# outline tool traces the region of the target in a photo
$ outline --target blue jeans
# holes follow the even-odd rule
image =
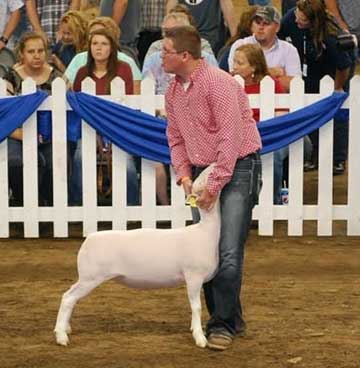
[[[206,303],[210,318],[207,327],[208,332],[217,329],[222,329],[233,335],[244,327],[245,323],[242,316],[242,310],[240,298],[242,280],[244,253],[245,244],[250,228],[253,208],[257,202],[262,183],[262,169],[260,155],[257,153],[238,160],[235,166],[231,181],[225,185],[220,195],[221,211],[221,232],[219,248],[219,265],[218,272],[212,280],[203,285]]]
[[[8,159],[9,181],[9,185],[12,191],[15,202],[19,205],[23,205],[23,154],[22,141],[21,141],[8,137]],[[38,144],[38,170],[39,200],[40,204],[52,205],[53,197],[52,166],[52,145],[49,141],[48,143]]]
[[[72,153],[71,162],[71,174],[69,182],[69,194],[70,204],[75,205],[82,205],[82,165],[81,144],[81,140],[78,140],[75,152]],[[135,164],[133,156],[128,155],[127,160],[127,205],[139,205],[139,189],[137,173]]]
[[[255,5],[264,6],[271,6],[272,4],[271,0],[248,0],[248,4],[251,6]]]
[[[273,153],[274,161],[274,204],[280,204],[282,203],[281,196],[281,192],[283,184],[282,182],[283,180],[283,176],[284,160],[288,157],[289,151],[289,150],[288,146],[281,148]]]

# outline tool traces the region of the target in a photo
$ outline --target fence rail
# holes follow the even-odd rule
[[[116,147],[113,147],[112,164],[112,185],[113,189],[111,206],[97,206],[96,162],[96,132],[83,121],[82,126],[83,206],[68,206],[66,136],[66,110],[71,110],[66,100],[66,85],[61,79],[56,79],[52,86],[52,96],[46,99],[38,110],[52,110],[53,180],[53,207],[43,207],[38,205],[37,155],[37,127],[36,114],[32,115],[23,126],[23,150],[24,202],[22,207],[13,207],[8,204],[9,193],[7,159],[7,139],[0,144],[0,238],[10,237],[9,225],[13,222],[24,222],[24,237],[39,237],[39,222],[53,222],[54,237],[69,237],[68,227],[70,222],[83,222],[83,235],[97,231],[98,222],[111,221],[113,229],[126,229],[128,221],[141,221],[142,227],[156,227],[157,221],[171,221],[171,227],[182,227],[191,217],[189,208],[185,206],[183,192],[176,184],[171,170],[171,206],[156,206],[155,175],[154,163],[142,158],[141,169],[141,206],[126,206],[126,154]],[[333,205],[333,177],[332,173],[333,151],[333,121],[328,122],[320,130],[319,139],[318,200],[314,205],[304,204],[304,181],[303,162],[304,150],[303,139],[291,144],[289,151],[289,205],[273,205],[273,153],[262,155],[264,183],[258,204],[255,208],[253,218],[259,222],[259,235],[273,235],[275,220],[285,220],[288,224],[288,236],[303,236],[304,220],[317,220],[317,235],[322,236],[331,236],[334,220],[343,220],[347,222],[347,235],[352,236],[360,235],[360,143],[360,77],[356,76],[351,81],[350,94],[344,105],[350,110],[347,194],[347,203],[343,205]],[[275,108],[285,108],[293,111],[317,101],[331,94],[333,90],[333,81],[327,77],[322,80],[319,94],[304,94],[304,87],[301,78],[292,80],[290,94],[274,95],[273,81],[269,79],[262,80],[260,95],[249,95],[251,107],[260,108],[260,115],[262,120],[273,117]],[[154,95],[154,81],[146,78],[142,83],[142,94],[129,96],[124,94],[124,82],[118,78],[112,82],[111,95],[102,97],[154,115],[156,110],[164,107],[164,97]],[[23,82],[23,94],[33,93],[36,87],[30,79]],[[95,95],[94,82],[88,79],[83,84],[83,91]],[[0,96],[6,96],[6,83],[0,79]]]

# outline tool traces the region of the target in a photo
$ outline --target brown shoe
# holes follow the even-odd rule
[[[207,339],[207,347],[210,349],[219,351],[223,351],[227,349],[232,345],[233,339],[232,337],[226,334],[211,332]]]

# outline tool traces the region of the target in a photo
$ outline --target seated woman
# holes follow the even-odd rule
[[[265,76],[270,75],[267,66],[264,54],[261,48],[256,44],[246,44],[239,47],[236,51],[234,57],[233,75],[240,75],[244,80],[244,87],[247,94],[260,94],[260,82]],[[286,147],[274,152],[274,204],[281,204],[281,195],[283,171],[283,161],[288,155],[288,148]],[[275,93],[285,93],[284,89],[278,80],[274,78],[275,86]],[[253,117],[257,123],[259,120],[260,114],[259,109],[253,109]],[[284,113],[284,111],[276,110],[274,115],[278,116]]]
[[[111,34],[114,39],[119,40],[120,38],[120,31],[119,26],[115,23],[113,19],[109,17],[97,17],[89,23],[89,34],[99,29],[107,29]],[[86,65],[88,57],[88,51],[83,51],[85,52],[78,53],[72,60],[66,69],[64,75],[71,84],[73,84],[77,73],[80,68]],[[139,69],[134,60],[123,52],[119,51],[117,53],[118,60],[125,62],[130,66],[132,72],[134,83],[134,94],[140,94],[140,85],[142,77]]]
[[[86,50],[88,38],[87,22],[80,11],[68,11],[61,17],[59,28],[60,40],[55,45],[53,49],[52,62],[63,73],[76,54]]]
[[[29,77],[35,81],[37,88],[50,93],[51,91],[51,84],[54,79],[61,76],[60,72],[48,64],[47,59],[47,43],[41,34],[30,32],[24,34],[19,41],[18,48],[18,63],[11,68],[3,78],[8,81],[8,91],[13,94],[21,94],[21,85],[24,80]],[[46,204],[51,205],[52,201],[52,170],[51,131],[48,126],[41,126],[42,123],[48,123],[40,119],[41,113],[38,122],[38,129],[40,130],[38,146],[38,160],[39,172],[38,176],[39,184],[39,198],[40,204]],[[9,182],[14,201],[17,205],[22,205],[23,201],[23,189],[22,128],[18,128],[12,133],[8,140],[8,152]]]
[[[80,68],[75,78],[73,86],[73,91],[80,91],[82,81],[87,77],[92,78],[95,82],[97,95],[110,94],[110,86],[113,79],[118,76],[124,80],[125,84],[125,90],[126,94],[133,94],[133,81],[131,69],[128,64],[117,59],[117,54],[118,46],[117,41],[109,30],[103,28],[92,32],[90,36],[88,47],[88,60],[87,65]],[[129,154],[127,162],[127,200],[128,204],[134,205],[138,203],[138,186],[137,175],[134,160]],[[81,170],[77,166],[79,163],[79,156],[76,157],[74,171],[77,178],[75,186],[80,186],[81,184],[79,177]],[[99,151],[103,151],[103,144],[98,144]],[[111,165],[109,165],[109,179],[111,182]],[[98,142],[103,142],[102,138],[98,136]],[[81,150],[77,149],[78,155],[81,155]]]

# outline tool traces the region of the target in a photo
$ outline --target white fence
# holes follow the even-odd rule
[[[8,202],[9,195],[7,161],[7,139],[0,144],[0,237],[5,238],[10,236],[9,226],[10,222],[24,222],[24,237],[39,237],[39,222],[53,222],[54,237],[68,237],[68,222],[82,222],[84,235],[97,230],[99,222],[112,222],[112,229],[126,229],[127,221],[141,221],[142,227],[155,227],[157,221],[171,221],[171,227],[181,227],[191,218],[190,211],[184,204],[184,194],[171,177],[171,206],[156,206],[155,175],[153,163],[143,159],[141,167],[141,206],[126,206],[126,155],[114,146],[112,180],[113,190],[111,206],[97,206],[96,166],[96,132],[83,122],[82,127],[83,187],[83,206],[69,208],[67,194],[66,115],[65,111],[70,108],[66,101],[65,83],[59,79],[53,83],[53,94],[40,106],[39,110],[51,110],[53,118],[53,166],[54,198],[52,207],[38,207],[37,157],[37,129],[36,114],[33,114],[23,126],[24,195],[24,207],[9,207]],[[350,96],[344,104],[350,111],[347,204],[341,205],[333,205],[333,180],[332,169],[333,123],[330,122],[320,129],[319,145],[318,202],[315,206],[303,204],[304,183],[303,172],[303,141],[299,140],[290,146],[289,163],[289,205],[273,205],[273,153],[262,156],[264,183],[259,202],[254,211],[253,218],[259,221],[259,235],[273,235],[275,220],[286,220],[288,224],[288,235],[302,236],[305,220],[317,220],[317,235],[324,236],[332,235],[333,220],[345,220],[347,224],[347,235],[360,235],[360,121],[360,77],[356,76],[351,82]],[[303,94],[303,82],[299,79],[292,80],[290,94],[274,95],[273,82],[266,78],[262,83],[261,95],[250,95],[251,107],[260,107],[261,119],[273,117],[275,108],[287,108],[292,111],[317,101],[331,94],[333,90],[333,81],[329,78],[323,78],[320,94]],[[142,95],[124,96],[124,86],[122,80],[118,79],[112,83],[112,95],[103,97],[151,114],[164,106],[164,97],[154,95],[154,82],[148,78],[142,82]],[[35,92],[35,86],[31,80],[23,82],[23,94]],[[86,80],[83,85],[83,91],[95,95],[94,82]],[[6,84],[0,79],[0,96],[6,96]]]

